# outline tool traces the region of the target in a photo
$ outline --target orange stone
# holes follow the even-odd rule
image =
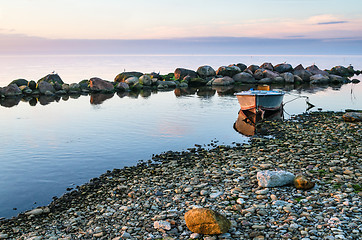
[[[231,222],[224,216],[212,210],[205,208],[196,208],[198,209],[193,209],[185,213],[185,218],[186,224],[190,231],[196,233],[210,235],[221,234],[225,233],[229,230],[231,226]]]

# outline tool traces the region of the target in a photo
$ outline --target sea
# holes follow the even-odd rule
[[[168,151],[185,151],[198,145],[208,148],[218,145],[234,146],[248,142],[251,138],[235,130],[234,125],[238,118],[239,104],[233,93],[235,89],[218,89],[206,90],[199,89],[156,91],[144,91],[137,93],[116,94],[103,96],[96,95],[92,96],[86,95],[57,98],[43,98],[34,103],[23,99],[0,106],[0,218],[11,218],[21,212],[49,204],[54,196],[59,197],[66,192],[109,170],[135,165],[141,160],[146,161],[152,159],[152,155]],[[164,74],[172,72],[179,67],[195,70],[202,65],[212,66],[215,70],[221,66],[238,63],[262,65],[265,61],[274,64],[289,63],[294,67],[301,64],[305,67],[315,64],[321,69],[328,69],[339,65],[346,66],[353,65],[356,70],[362,70],[362,55],[181,55],[9,55],[0,57],[0,88],[8,85],[12,80],[22,78],[35,81],[54,71],[68,84],[95,77],[113,81],[116,75],[125,71],[153,72]],[[347,109],[362,109],[362,83],[327,86],[272,86],[273,89],[286,91],[283,118],[288,119],[294,115],[312,111],[343,111]],[[246,90],[251,86],[246,86],[236,90]],[[310,110],[307,101],[315,106]],[[352,77],[362,80],[361,75]]]

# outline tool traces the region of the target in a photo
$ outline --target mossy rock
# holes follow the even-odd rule
[[[44,77],[38,80],[38,84],[43,81],[47,82],[53,85],[56,83],[60,84],[58,85],[63,85],[64,83],[63,81],[58,74],[49,74]]]
[[[89,85],[89,80],[85,79],[86,80],[83,80],[78,83],[81,89],[89,89],[90,88]]]
[[[15,84],[19,87],[22,86],[28,86],[28,81],[25,79],[17,79],[15,80],[14,80],[8,85]]]
[[[166,75],[162,75],[163,80],[168,81],[175,81],[175,77],[174,73],[169,73]]]
[[[132,77],[136,77],[138,78],[142,76],[144,74],[140,72],[124,72],[119,74],[115,77],[114,82],[124,82],[127,78]]]

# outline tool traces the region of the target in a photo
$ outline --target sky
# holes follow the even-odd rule
[[[0,43],[5,48],[10,48],[14,42],[25,40],[30,42],[42,39],[60,40],[65,39],[114,39],[131,40],[138,39],[162,39],[212,37],[237,37],[260,38],[295,39],[329,39],[362,40],[362,0],[261,0],[255,1],[233,0],[151,0],[28,0],[0,0]],[[44,44],[38,41],[38,45]]]

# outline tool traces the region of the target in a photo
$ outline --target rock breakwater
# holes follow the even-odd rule
[[[154,156],[152,161],[142,162],[136,166],[110,171],[53,201],[49,206],[0,222],[0,239],[191,239],[350,239],[359,239],[362,232],[362,218],[361,201],[362,197],[361,138],[361,122],[345,122],[342,117],[343,113],[323,112],[294,116],[288,121],[264,122],[263,126],[272,137],[257,136],[250,139],[250,143],[234,147],[219,146],[209,150],[197,146],[184,152],[167,152]],[[225,216],[230,221],[231,226],[228,232],[218,235],[204,235],[192,232],[187,228],[184,217],[186,212],[197,207],[209,208]],[[299,190],[292,185],[280,187],[268,188],[259,187],[256,173],[267,170],[285,170],[296,175],[303,174],[315,181],[315,186],[309,190]]]

